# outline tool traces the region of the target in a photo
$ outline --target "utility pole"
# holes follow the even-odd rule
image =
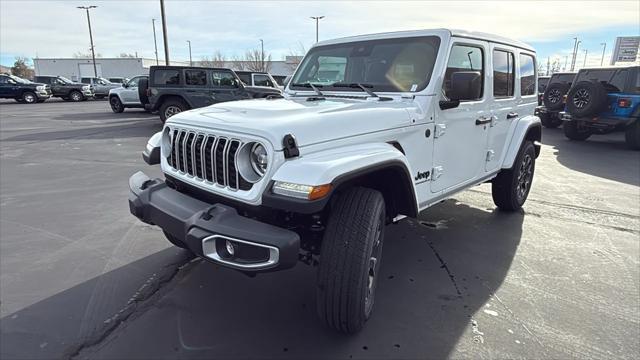
[[[261,71],[265,72],[264,59],[264,43],[263,39],[259,39],[261,43],[261,62],[260,60],[261,66]]]
[[[568,55],[565,55],[565,61],[563,69],[563,71],[566,71],[567,70],[568,60]]]
[[[91,47],[92,57],[94,72],[94,77],[98,77],[96,64],[95,59],[95,52],[92,35],[92,31],[90,19],[90,15],[89,10],[95,8],[97,8],[97,6],[92,5],[90,6],[79,6],[76,8],[86,10],[87,19],[88,23],[90,39],[90,43]]]
[[[316,20],[316,43],[317,43],[319,38],[318,38],[319,20],[324,18],[326,16],[321,16],[313,17],[313,16],[309,18]]]
[[[572,56],[572,60],[571,67],[570,71],[574,71],[574,70],[576,63],[579,46],[581,42],[577,37],[574,37],[575,42],[574,43],[574,50]]]
[[[547,68],[546,75],[549,76],[550,74],[550,57],[548,57],[547,60]]]
[[[152,18],[153,33],[155,50],[156,65],[159,65],[158,55],[157,44],[156,34],[155,23],[156,19],[154,18]]]
[[[189,45],[189,56],[190,62],[189,60],[190,66],[193,66],[192,58],[191,45],[191,41],[189,40],[187,40],[187,42]]]
[[[163,32],[164,51],[165,53],[165,64],[168,66],[170,62],[169,57],[168,41],[167,32],[166,17],[165,15],[164,0],[160,0],[161,13]]]
[[[584,51],[584,57],[583,68],[586,67],[587,55],[588,51],[586,48]]]
[[[601,43],[601,44],[603,47],[601,61],[601,65],[599,66],[603,66],[603,63],[605,54],[606,46],[606,41],[605,43]]]

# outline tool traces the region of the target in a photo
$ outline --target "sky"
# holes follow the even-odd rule
[[[165,0],[171,60],[189,60],[187,39],[191,41],[194,61],[220,52],[228,58],[243,55],[247,50],[260,48],[260,38],[264,41],[265,52],[271,54],[273,60],[281,60],[287,55],[300,54],[315,43],[315,22],[310,16],[325,16],[319,23],[319,40],[355,35],[392,31],[445,27],[494,33],[527,42],[536,48],[540,64],[556,60],[564,67],[566,54],[570,65],[575,36],[582,40],[576,64],[581,67],[584,62],[584,49],[588,50],[586,66],[599,66],[602,55],[602,43],[606,43],[605,65],[609,60],[616,36],[640,36],[640,1],[428,1],[193,1]],[[163,59],[162,35],[159,0],[59,1],[0,0],[0,65],[12,65],[16,56],[33,57],[69,57],[78,52],[88,53],[90,49],[86,14],[76,6],[95,5],[99,7],[90,11],[96,52],[105,57],[114,57],[122,53],[136,54],[141,57],[154,58],[152,18],[157,18],[158,51]]]

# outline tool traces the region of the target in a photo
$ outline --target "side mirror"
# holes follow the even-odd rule
[[[122,83],[122,87],[124,88],[128,88],[128,83]]]
[[[452,100],[457,100],[461,101],[468,100],[475,100],[480,98],[482,93],[482,76],[480,72],[474,71],[462,71],[458,72],[454,72],[451,77],[451,88],[449,94],[449,98]]]

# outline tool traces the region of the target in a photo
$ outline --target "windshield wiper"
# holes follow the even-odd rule
[[[311,88],[316,94],[317,95],[322,97],[325,95],[317,88],[322,87],[324,86],[322,85],[314,85],[310,83],[293,83],[295,84],[291,84],[291,86],[295,86],[306,87]]]
[[[340,87],[359,88],[368,94],[369,96],[377,98],[380,100],[391,100],[391,98],[385,97],[381,97],[371,90],[370,89],[368,89],[373,87],[374,86],[370,84],[354,83],[335,83],[331,85],[334,87]]]

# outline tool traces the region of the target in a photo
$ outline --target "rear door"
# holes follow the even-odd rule
[[[12,97],[16,97],[18,96],[17,92],[18,87],[16,83],[11,79],[7,76],[0,76],[0,97],[7,98]]]
[[[434,139],[434,165],[432,173],[431,191],[435,192],[462,187],[484,174],[485,153],[490,116],[489,105],[491,97],[489,91],[487,71],[490,54],[489,44],[484,41],[468,39],[454,39],[450,48],[444,78],[442,99],[448,98],[446,94],[450,91],[451,77],[454,72],[465,71],[479,71],[482,76],[483,91],[479,99],[461,101],[458,107],[444,110],[436,108]]]
[[[210,86],[211,81],[208,77],[207,70],[203,69],[184,69],[185,85],[185,94],[189,99],[192,106],[196,108],[208,106],[214,103],[214,99],[212,96],[212,90]]]

